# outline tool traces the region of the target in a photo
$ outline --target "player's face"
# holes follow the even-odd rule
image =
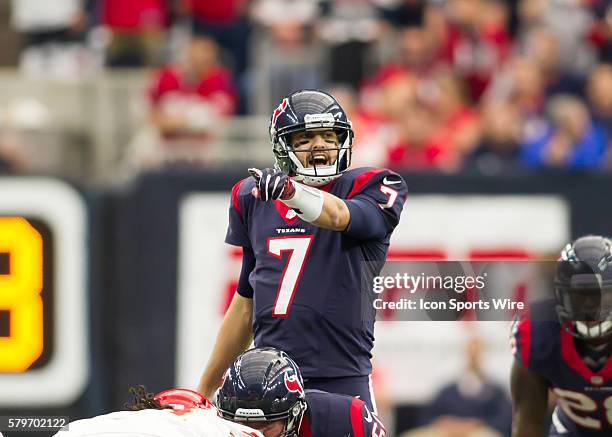
[[[575,308],[577,313],[582,315],[583,320],[588,326],[592,326],[602,321],[612,309],[612,291],[608,287],[603,289],[583,290],[580,292],[573,292],[570,296],[572,307]]]
[[[263,422],[253,422],[247,423],[247,427],[248,426],[259,431],[266,437],[277,437],[283,432],[284,428],[284,420],[275,420],[277,421]]]
[[[319,166],[328,166],[335,163],[338,155],[338,149],[339,142],[337,134],[331,128],[326,130],[306,131],[298,132],[291,135],[290,144],[304,168]]]

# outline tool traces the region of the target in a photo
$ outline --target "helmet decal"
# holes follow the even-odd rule
[[[271,125],[275,126],[279,116],[284,112],[288,105],[288,98],[284,98],[281,103],[274,111],[272,118]]]
[[[285,385],[290,392],[296,392],[300,394],[302,396],[304,396],[304,390],[299,380],[295,374],[290,376],[286,372],[284,376],[284,381]]]

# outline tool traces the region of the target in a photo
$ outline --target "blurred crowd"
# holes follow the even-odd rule
[[[69,76],[118,67],[152,67],[148,94],[149,126],[156,131],[160,147],[154,148],[154,155],[189,153],[205,144],[218,121],[237,115],[269,114],[283,96],[299,88],[320,88],[334,93],[348,112],[356,130],[354,165],[378,165],[400,170],[476,171],[492,174],[526,168],[612,169],[612,0],[130,0],[55,0],[51,2],[12,0],[12,24],[23,42],[19,63],[24,74]],[[135,159],[152,160],[136,146]],[[191,161],[206,165],[206,159]],[[158,165],[166,160],[153,159]]]

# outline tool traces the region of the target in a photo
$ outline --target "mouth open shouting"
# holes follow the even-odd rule
[[[293,134],[291,140],[291,145],[296,155],[305,168],[313,168],[330,166],[335,164],[338,153],[339,140],[337,135],[331,128],[326,130],[304,131]]]

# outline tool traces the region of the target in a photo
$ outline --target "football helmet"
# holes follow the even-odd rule
[[[565,247],[557,263],[555,275],[555,293],[557,301],[557,313],[561,323],[571,322],[576,329],[569,331],[575,336],[581,338],[599,338],[612,334],[612,241],[606,237],[590,235],[579,238]]]
[[[188,389],[169,389],[156,394],[153,398],[163,406],[168,406],[175,410],[185,410],[185,413],[192,408],[197,408],[208,409],[212,407],[212,403],[205,397],[199,393]]]
[[[351,159],[353,135],[352,125],[343,109],[333,96],[325,92],[317,90],[300,90],[283,99],[281,103],[273,112],[270,124],[270,137],[277,167],[297,181],[313,186],[319,186],[328,183],[349,168]],[[312,166],[305,167],[302,163],[291,145],[290,138],[291,134],[302,131],[326,130],[333,129],[338,136],[337,157],[335,162],[324,165],[317,165],[314,161]]]
[[[217,407],[221,413],[223,418],[236,422],[273,421],[285,419],[284,431],[279,436],[293,437],[297,436],[303,415],[306,409],[305,395],[302,378],[299,369],[295,363],[286,353],[273,348],[255,348],[247,351],[238,357],[229,369],[225,373],[222,385],[218,392],[216,400]]]

